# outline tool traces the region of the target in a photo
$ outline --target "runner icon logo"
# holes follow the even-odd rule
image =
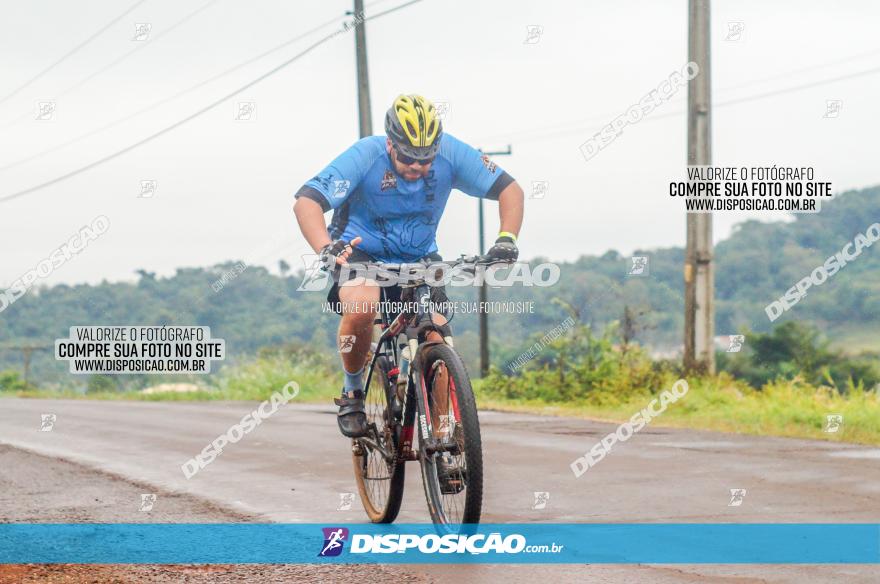
[[[322,528],[323,536],[323,547],[318,557],[332,557],[341,555],[344,547],[344,541],[348,538],[349,530],[346,528]]]

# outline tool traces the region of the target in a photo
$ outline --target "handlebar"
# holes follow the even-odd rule
[[[475,274],[478,267],[490,267],[498,265],[509,265],[515,262],[511,260],[501,260],[484,255],[462,256],[452,262],[443,260],[431,261],[419,261],[406,263],[356,262],[339,265],[340,269],[346,266],[356,269],[373,270],[376,274],[386,278],[397,278],[397,284],[403,287],[417,286],[425,283],[427,276],[424,270],[452,270],[456,268],[461,268],[461,272]],[[420,265],[425,269],[417,273],[413,273]],[[435,271],[433,280],[436,281],[443,278],[436,278],[439,274]],[[405,271],[401,275],[401,270]]]

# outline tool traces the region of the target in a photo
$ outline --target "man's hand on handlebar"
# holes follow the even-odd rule
[[[496,239],[494,246],[489,250],[485,257],[490,260],[505,261],[513,262],[518,258],[518,249],[513,239],[507,236],[501,236]]]
[[[358,236],[349,242],[341,239],[334,240],[323,247],[319,252],[320,260],[325,269],[331,270],[337,265],[346,264],[349,256],[353,253],[353,248],[362,242],[362,237]]]

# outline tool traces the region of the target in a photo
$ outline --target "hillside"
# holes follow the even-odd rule
[[[80,324],[196,324],[210,326],[214,336],[225,338],[231,362],[263,347],[297,341],[332,348],[338,317],[320,313],[325,294],[298,292],[302,270],[280,277],[261,267],[236,268],[236,261],[205,268],[180,268],[173,277],[161,278],[140,270],[138,283],[37,287],[0,314],[0,348],[23,343],[52,347],[54,339],[67,335],[68,326]],[[601,256],[583,256],[576,261],[561,264],[561,281],[553,287],[518,287],[490,291],[491,300],[534,301],[534,314],[492,315],[490,321],[493,362],[500,366],[516,358],[531,342],[530,335],[543,335],[569,316],[565,303],[586,323],[600,328],[620,318],[629,306],[633,337],[658,352],[679,346],[683,323],[682,247],[635,252],[649,257],[649,276],[627,276],[632,261],[612,249]],[[821,214],[795,216],[794,221],[770,223],[747,221],[716,246],[716,334],[723,335],[749,330],[768,331],[771,326],[763,308],[880,218],[880,187],[845,193],[824,205]],[[805,298],[773,324],[794,320],[814,323],[844,350],[878,349],[880,316],[880,251],[870,247],[821,286],[812,288]],[[477,369],[477,317],[471,313],[453,319],[458,344],[472,370]],[[70,381],[65,365],[54,362],[50,351],[34,352],[31,378],[44,382]],[[21,369],[22,357],[18,351],[1,350],[0,369]],[[476,300],[476,289],[449,288],[451,300]],[[217,293],[212,287],[226,273],[228,281]],[[546,260],[534,257],[531,266]]]

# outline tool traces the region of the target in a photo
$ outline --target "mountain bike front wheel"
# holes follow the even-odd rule
[[[428,349],[421,374],[426,392],[433,435],[426,440],[420,432],[419,454],[424,488],[432,522],[446,526],[447,531],[457,532],[462,524],[479,524],[481,514],[483,478],[481,437],[475,399],[467,371],[461,359],[451,346],[439,344]]]

